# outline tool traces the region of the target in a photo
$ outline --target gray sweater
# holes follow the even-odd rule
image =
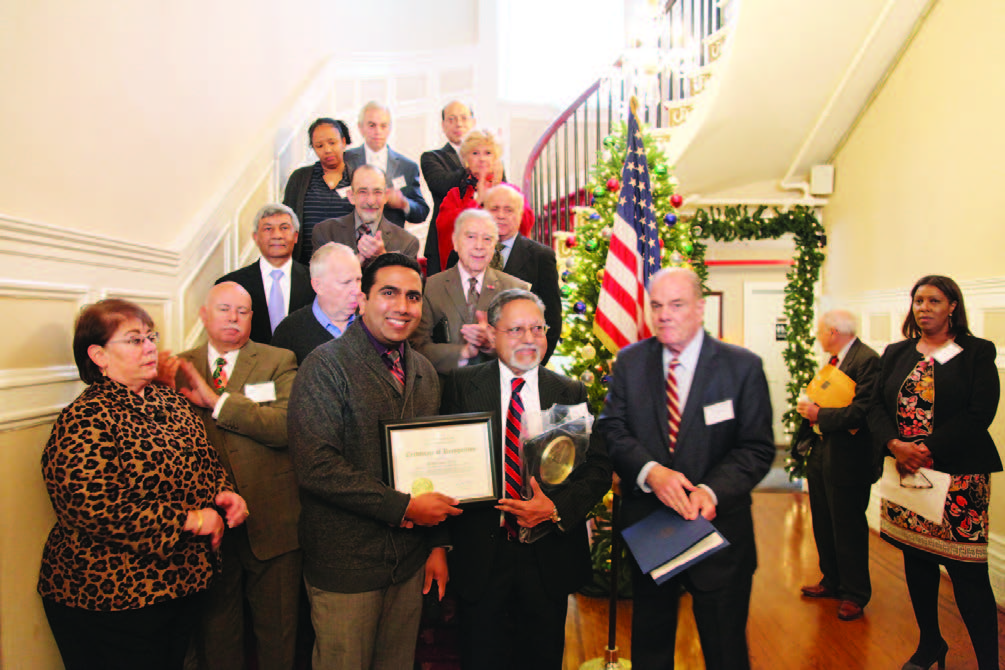
[[[357,318],[342,337],[317,347],[305,360],[294,383],[288,409],[290,449],[300,489],[302,508],[298,530],[303,551],[305,579],[315,588],[338,593],[355,593],[375,590],[405,581],[422,567],[435,541],[427,529],[399,527],[411,496],[391,489],[383,482],[380,431],[380,419],[406,419],[439,414],[439,378],[429,361],[405,345],[405,392],[396,390],[393,379]]]

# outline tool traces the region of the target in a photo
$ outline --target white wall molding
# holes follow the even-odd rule
[[[93,234],[67,228],[0,215],[0,253],[31,257],[74,264],[164,275],[175,275],[181,258],[177,252],[146,245],[122,241],[115,238]]]
[[[83,302],[90,293],[90,289],[87,285],[73,284],[66,284],[18,280],[12,279],[0,279],[0,296],[5,297],[24,299],[35,299]]]

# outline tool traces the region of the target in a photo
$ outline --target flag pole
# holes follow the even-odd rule
[[[615,474],[612,490],[613,494],[611,525],[611,573],[609,595],[609,612],[608,641],[604,657],[591,659],[580,666],[580,670],[630,670],[632,666],[631,661],[626,659],[619,659],[619,650],[616,639],[618,590],[618,574],[621,550],[621,541],[619,525],[620,509],[620,481]]]

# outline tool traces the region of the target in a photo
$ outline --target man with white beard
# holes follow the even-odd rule
[[[524,500],[518,441],[523,417],[556,404],[573,405],[587,401],[585,385],[539,366],[547,347],[544,305],[536,295],[524,289],[508,289],[497,294],[488,307],[488,324],[493,331],[498,360],[455,369],[445,384],[441,409],[442,414],[496,411],[496,431],[504,495],[496,507],[473,508],[447,521],[452,549],[448,555],[451,587],[459,597],[458,612],[462,668],[506,669],[518,658],[522,667],[561,670],[563,657],[568,596],[591,579],[592,572],[584,517],[610,488],[612,469],[602,442],[591,441],[585,461],[572,472],[561,487],[546,495],[535,478],[530,480],[531,498]],[[519,527],[553,526],[552,531],[532,544],[522,543],[515,537]],[[516,627],[517,635],[509,639],[510,622]]]

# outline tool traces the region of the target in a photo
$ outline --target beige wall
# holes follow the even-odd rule
[[[174,245],[181,230],[249,156],[248,140],[262,135],[299,88],[338,45],[334,33],[323,26],[335,24],[333,3],[304,0],[277,3],[267,0],[150,3],[107,0],[80,3],[63,0],[10,0],[3,9],[8,18],[0,22],[0,60],[15,67],[6,68],[0,136],[5,149],[0,156],[0,212],[15,217],[160,245]]]
[[[1005,5],[997,0],[937,3],[903,58],[836,157],[836,193],[823,213],[829,241],[822,288],[830,303],[854,305],[867,316],[863,324],[874,345],[898,339],[899,327],[909,306],[908,291],[918,277],[931,273],[953,276],[963,287],[971,323],[977,334],[995,340],[1001,357],[1005,344],[1001,314],[1005,299],[1005,228],[1002,224],[1001,158],[1005,153],[1005,133],[1000,122],[1005,114],[1005,83],[999,68],[1005,57],[1005,45],[1000,38],[1005,26]],[[1000,604],[1005,596],[1003,533],[1005,514],[1005,474],[993,475],[991,566]],[[1005,410],[1000,409],[992,430],[1001,451],[1005,448]]]
[[[1005,82],[999,68],[1005,57],[1005,43],[999,38],[1005,29],[1005,4],[994,0],[937,3],[908,51],[835,160],[836,192],[825,212],[830,244],[823,291],[832,294],[854,294],[871,289],[905,286],[924,273],[948,274],[960,281],[1003,274],[1002,251],[1005,242],[1002,212],[1001,160],[1005,153],[1005,131],[1001,130],[1005,109]]]

